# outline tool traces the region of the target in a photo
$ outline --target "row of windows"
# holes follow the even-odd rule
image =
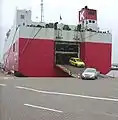
[[[93,20],[88,20],[90,21],[86,21],[86,24],[91,23],[95,23],[95,21]],[[85,21],[82,21],[84,25],[84,23]]]

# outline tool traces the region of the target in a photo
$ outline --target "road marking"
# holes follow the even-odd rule
[[[112,90],[116,90],[117,92],[118,89],[116,88]]]
[[[0,84],[0,86],[8,86],[5,84]]]
[[[4,79],[9,79],[9,77],[4,77]]]
[[[118,118],[118,115],[113,113],[100,113],[100,114],[112,117],[114,117]],[[98,114],[98,113],[97,112],[97,114]]]
[[[53,109],[52,109],[40,106],[37,106],[29,104],[24,104],[24,106],[33,107],[33,108],[37,108],[50,111],[61,113],[64,112],[59,110]]]
[[[66,93],[56,92],[42,91],[31,88],[26,87],[16,86],[16,88],[21,89],[27,90],[31,91],[45,94],[58,95],[68,96],[75,97],[85,98],[89,99],[102,100],[107,101],[111,101],[118,102],[118,99],[107,98],[92,96],[88,96],[77,94],[72,94]]]

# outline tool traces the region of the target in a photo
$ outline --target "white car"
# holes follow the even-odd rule
[[[94,80],[98,78],[98,76],[99,72],[94,68],[86,68],[84,72],[81,74],[81,78],[84,79],[94,79]]]

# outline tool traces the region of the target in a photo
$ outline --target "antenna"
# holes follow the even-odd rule
[[[43,0],[41,0],[41,22],[45,21],[44,20],[44,18],[43,11],[44,13],[43,8]]]

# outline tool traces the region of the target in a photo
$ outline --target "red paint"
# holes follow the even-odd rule
[[[8,54],[8,60],[7,58],[8,63],[6,65],[8,69],[8,70],[12,70],[12,66],[14,65],[15,72],[16,71],[17,71],[27,76],[31,76],[38,77],[36,76],[43,77],[57,77],[69,76],[69,75],[61,70],[57,67],[55,65],[54,58],[55,58],[54,40],[48,40],[38,39],[31,40],[23,38],[20,38],[16,43],[15,42],[16,46],[15,52],[14,52],[13,51],[13,45],[6,54],[7,56]],[[111,44],[99,43],[95,43],[87,42],[85,43],[80,43],[80,55],[81,59],[85,62],[87,67],[94,67],[101,71],[103,73],[108,73],[111,67]],[[18,53],[18,56],[14,56],[14,53],[17,53]],[[16,57],[16,62],[15,60]],[[26,49],[23,49],[24,48]]]
[[[85,62],[87,67],[94,67],[100,71],[105,74],[109,72],[111,67],[111,57],[112,45],[107,43],[95,43],[88,42],[84,43],[81,43],[80,51],[80,55],[81,59]]]
[[[44,39],[46,40],[40,39],[40,40],[35,39],[31,40],[30,38],[30,41],[27,45],[27,47],[25,47],[25,50],[24,47],[25,45],[29,40],[29,39],[20,38],[19,41],[19,71],[20,72],[25,75],[28,76],[32,76],[36,77],[37,76],[42,77],[46,77],[67,76],[67,74],[55,67],[54,58],[55,58],[54,49],[54,40],[48,40]],[[24,51],[23,53],[22,51],[24,49]]]
[[[92,9],[88,9],[87,11],[86,9],[86,19],[97,20],[97,11]],[[92,13],[92,14],[91,15],[91,13]]]
[[[9,48],[9,49],[4,55],[4,57],[3,55],[5,68],[8,72],[8,70],[13,70],[18,71],[18,40]],[[14,50],[13,52],[13,45],[15,49]],[[17,52],[17,55],[14,54],[16,54]],[[14,68],[13,69],[13,67],[14,67]]]
[[[79,10],[79,22],[83,21],[84,20],[88,20],[86,19],[90,20],[88,19],[93,20],[97,20],[97,11],[92,9],[87,9],[83,8],[80,12]],[[92,13],[94,14],[91,14]]]

